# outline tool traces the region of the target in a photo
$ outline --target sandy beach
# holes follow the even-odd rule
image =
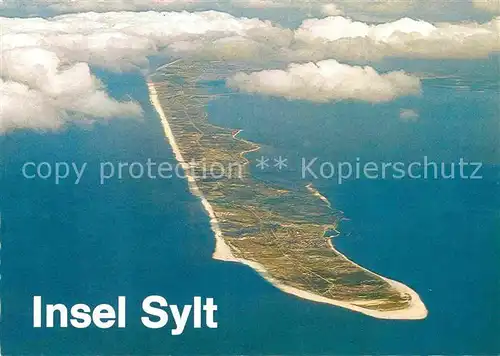
[[[181,165],[186,174],[190,191],[196,196],[200,198],[203,207],[209,216],[211,228],[215,235],[216,245],[212,257],[217,260],[229,261],[241,263],[250,267],[256,271],[269,282],[282,291],[295,296],[311,301],[333,305],[345,308],[377,318],[384,319],[422,319],[426,317],[428,313],[424,304],[417,293],[407,286],[399,282],[383,277],[356,264],[335,249],[329,239],[330,247],[346,259],[360,268],[383,279],[390,284],[401,293],[407,294],[411,296],[411,303],[409,307],[403,310],[389,311],[380,311],[366,308],[362,305],[372,304],[366,301],[352,302],[348,302],[331,299],[279,283],[270,276],[266,270],[261,264],[248,260],[237,258],[232,254],[231,249],[226,243],[223,238],[221,229],[215,215],[214,210],[197,185],[195,179],[189,175],[190,170],[190,166],[184,159],[173,134],[167,118],[159,101],[156,89],[152,81],[148,78],[147,83],[149,91],[151,103],[155,108],[161,120],[165,135],[171,146],[177,160]],[[316,191],[324,199],[325,203],[330,204],[326,198]]]

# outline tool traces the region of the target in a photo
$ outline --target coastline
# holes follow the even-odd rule
[[[330,208],[332,208],[330,201],[324,196],[314,187],[312,183],[309,183],[306,187],[312,194],[322,200]]]
[[[316,302],[338,306],[370,316],[382,319],[400,319],[409,320],[424,319],[428,313],[426,307],[416,292],[402,283],[386,278],[358,265],[334,248],[333,245],[329,239],[329,245],[334,251],[353,264],[362,269],[384,280],[401,293],[409,294],[411,298],[410,306],[406,309],[390,311],[381,311],[365,308],[361,305],[368,305],[367,301],[351,302],[347,302],[328,298],[293,287],[288,286],[275,280],[268,274],[266,269],[259,263],[235,257],[230,248],[223,239],[221,230],[219,224],[212,207],[197,185],[195,179],[189,175],[190,166],[184,159],[176,141],[167,118],[160,103],[154,83],[147,77],[146,79],[151,103],[159,115],[165,134],[177,160],[185,172],[188,182],[189,188],[192,194],[200,198],[202,205],[210,218],[210,226],[215,235],[216,245],[212,257],[217,260],[236,262],[244,264],[250,267],[256,271],[266,280],[277,288],[284,292],[298,297],[304,299]],[[325,197],[321,196],[325,202],[329,203]]]

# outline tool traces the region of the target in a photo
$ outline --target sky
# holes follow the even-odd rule
[[[263,95],[316,102],[355,100],[376,104],[391,101],[401,97],[421,95],[422,73],[413,72],[404,64],[416,60],[427,60],[436,67],[425,77],[443,75],[442,60],[474,61],[487,58],[500,50],[500,0],[458,0],[446,1],[414,0],[355,0],[226,0],[217,2],[201,0],[0,0],[1,54],[0,87],[1,135],[18,129],[47,130],[62,130],[70,123],[86,123],[119,117],[140,118],[144,111],[133,99],[119,100],[112,97],[95,73],[96,68],[119,72],[137,71],[144,74],[151,70],[149,57],[242,60],[260,63],[265,70],[235,74],[226,81],[233,90]],[[382,60],[392,58],[403,59],[391,68],[377,69]],[[402,108],[401,119],[413,122],[417,114],[409,108]],[[268,68],[268,63],[278,63],[275,68]]]

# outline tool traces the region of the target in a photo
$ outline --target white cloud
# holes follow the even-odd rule
[[[479,9],[498,14],[500,14],[500,0],[472,0],[474,6]]]
[[[0,81],[0,134],[16,128],[32,128],[44,130],[50,130],[59,128],[69,121],[90,120],[97,118],[107,118],[129,116],[135,117],[141,115],[141,109],[139,105],[133,102],[118,102],[108,96],[97,79],[91,73],[87,63],[78,63],[62,68],[60,60],[55,53],[35,47],[10,50],[3,53],[1,58],[3,66]]]
[[[284,97],[290,99],[301,99],[319,102],[354,99],[372,102],[382,102],[389,101],[401,96],[412,95],[419,95],[421,88],[420,80],[416,77],[407,74],[401,71],[380,74],[371,67],[352,66],[340,63],[334,60],[326,60],[315,63],[297,64],[290,64],[286,70],[265,70],[248,74],[240,72],[228,80],[228,86],[247,92],[264,94]]]
[[[238,18],[226,13],[213,11],[197,12],[121,12],[68,14],[49,18],[0,18],[2,49],[5,70],[0,74],[5,105],[16,109],[6,109],[2,118],[2,131],[19,125],[51,128],[58,127],[70,120],[138,114],[138,105],[133,103],[120,103],[110,98],[89,70],[92,65],[116,70],[143,69],[148,66],[148,55],[198,56],[205,59],[239,59],[265,61],[276,59],[295,62],[317,60],[328,58],[372,60],[387,56],[437,58],[461,57],[466,58],[483,57],[499,48],[500,16],[485,24],[433,24],[407,18],[379,25],[356,22],[340,16],[306,20],[295,31],[274,25],[270,22],[252,18]],[[36,106],[54,120],[50,124],[46,118],[35,118]],[[30,105],[18,105],[23,94]],[[389,77],[383,77],[386,84]]]
[[[337,4],[331,3],[327,3],[329,4],[325,4],[321,7],[321,11],[324,15],[331,16],[341,15],[343,14],[343,10],[340,9]]]
[[[101,85],[90,71],[90,64],[115,70],[135,68],[141,68],[147,65],[147,56],[160,53],[165,50],[173,52],[201,52],[214,57],[251,57],[257,53],[266,54],[266,40],[278,43],[285,37],[284,46],[291,38],[291,31],[275,27],[270,23],[255,19],[237,18],[225,13],[211,11],[198,13],[180,12],[146,12],[140,13],[124,12],[68,14],[47,19],[37,18],[0,18],[2,49],[3,70],[0,74],[2,81],[2,109],[0,133],[18,127],[28,127],[44,129],[56,129],[69,121],[122,116],[136,116],[140,114],[139,105],[131,102],[118,102],[107,95]]]
[[[269,22],[256,19],[238,18],[222,12],[208,11],[206,12],[141,12],[83,13],[57,16],[49,19],[21,19],[1,18],[0,23],[3,29],[3,49],[8,50],[21,47],[38,46],[59,54],[69,61],[83,61],[110,68],[120,67],[125,69],[135,66],[143,66],[147,61],[147,56],[158,53],[174,44],[173,49],[178,50],[180,41],[195,44],[200,44],[202,48],[210,48],[213,41],[238,35],[242,41],[247,40],[260,39],[264,47],[266,38],[279,42],[284,40],[283,45],[287,45],[287,41],[291,40],[291,31],[274,26]],[[199,46],[190,46],[199,50]]]
[[[498,0],[448,0],[444,1],[428,0],[81,0],[0,0],[0,9],[8,9],[10,14],[37,15],[43,14],[47,16],[65,13],[122,11],[179,11],[183,10],[196,11],[209,10],[246,12],[246,9],[257,9],[261,10],[274,9],[293,10],[296,16],[317,16],[321,14],[330,16],[344,14],[353,18],[378,22],[392,20],[396,16],[415,16],[419,18],[440,19],[470,19],[470,2],[477,7],[487,11],[499,13]],[[263,16],[270,15],[279,17],[279,13],[271,11],[267,14],[263,10]],[[454,15],[462,14],[458,17]]]
[[[426,36],[436,29],[435,25],[422,21],[417,21],[407,18],[402,19],[395,22],[376,25],[371,25],[361,22],[356,22],[348,18],[338,16],[322,19],[313,19],[305,20],[297,32],[297,37],[316,39],[319,38],[328,41],[333,41],[345,38],[354,38],[365,37],[373,39],[378,42],[389,42],[392,35],[400,33],[405,34],[417,33]]]
[[[424,21],[405,18],[392,22],[375,25],[359,22],[339,16],[321,19],[309,19],[304,21],[295,33],[296,44],[295,49],[298,56],[304,58],[322,58],[375,59],[387,56],[430,58],[475,58],[486,57],[491,53],[500,50],[500,16],[485,24],[469,23],[458,24],[446,23],[432,24]]]
[[[415,110],[411,109],[402,109],[401,108],[399,117],[401,121],[409,122],[413,122],[418,121],[419,115]]]

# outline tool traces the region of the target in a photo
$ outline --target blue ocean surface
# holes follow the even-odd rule
[[[449,161],[462,156],[486,162],[482,180],[352,180],[340,185],[333,180],[317,180],[314,185],[351,220],[341,223],[342,234],[333,243],[356,262],[383,275],[405,283],[417,291],[430,311],[427,320],[397,321],[375,319],[337,307],[309,302],[279,291],[246,266],[213,260],[214,238],[205,213],[183,179],[112,179],[102,185],[99,181],[99,162],[168,162],[176,164],[158,118],[150,103],[144,79],[138,74],[99,73],[115,98],[134,97],[144,108],[144,120],[117,119],[87,127],[73,125],[60,133],[17,131],[2,138],[2,193],[0,202],[2,214],[1,285],[2,319],[0,334],[2,353],[6,355],[218,354],[498,354],[500,347],[497,335],[499,328],[499,232],[498,137],[491,132],[498,124],[498,108],[494,91],[488,97],[430,86],[424,89],[424,99],[402,99],[392,104],[372,105],[348,103],[321,105],[242,95],[212,102],[208,108],[211,122],[227,127],[244,129],[243,136],[263,145],[253,156],[320,157],[325,160],[353,159],[358,156],[373,160],[414,160],[424,155]],[[127,327],[123,329],[33,329],[32,324],[32,296],[41,295],[46,303],[116,304],[117,296],[127,296]],[[188,326],[181,336],[171,336],[169,326],[159,330],[146,329],[140,321],[142,299],[151,294],[163,295],[171,304],[191,304],[194,296],[213,297],[218,306],[218,329],[193,329]],[[20,169],[25,162],[88,162],[84,177],[77,186],[71,179],[57,185],[50,181],[24,179]],[[419,121],[412,123],[398,121],[400,107],[410,107],[419,111]],[[297,179],[295,170],[273,174],[276,181]]]

